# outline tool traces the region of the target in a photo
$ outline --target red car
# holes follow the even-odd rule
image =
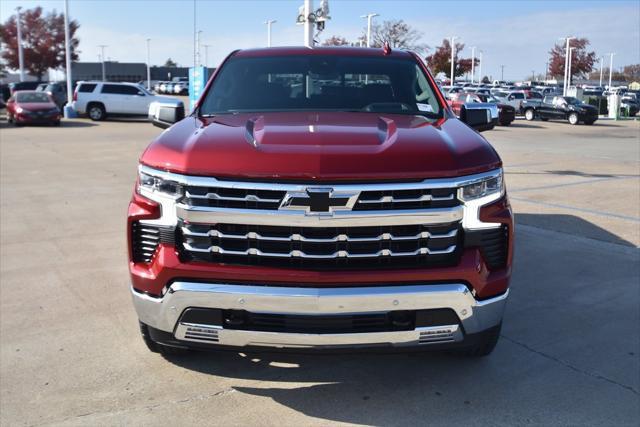
[[[47,124],[60,125],[61,117],[61,112],[50,95],[44,92],[28,91],[16,91],[9,99],[6,107],[7,109],[8,121],[16,125],[33,124]]]
[[[239,49],[228,56],[210,79],[192,113],[182,120],[180,107],[156,104],[151,120],[171,126],[150,144],[139,160],[138,177],[128,211],[128,249],[131,292],[145,342],[150,350],[173,354],[191,349],[342,348],[456,349],[472,357],[490,354],[498,340],[511,275],[514,223],[504,184],[501,158],[483,136],[474,130],[492,122],[490,109],[463,110],[464,124],[450,109],[423,61],[415,54],[401,50],[334,47]]]

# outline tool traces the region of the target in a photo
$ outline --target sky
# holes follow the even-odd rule
[[[587,37],[591,43],[590,48],[600,56],[615,52],[614,68],[640,62],[640,0],[510,1],[345,0],[330,0],[330,19],[319,41],[336,34],[355,41],[362,33],[367,21],[359,16],[368,13],[378,13],[377,22],[400,18],[422,33],[422,42],[433,48],[439,46],[445,37],[456,36],[465,46],[461,56],[471,57],[471,45],[483,51],[482,74],[498,79],[504,64],[504,79],[516,80],[544,71],[551,47],[563,36]],[[146,62],[146,39],[151,38],[151,64],[161,65],[170,57],[181,65],[190,66],[193,62],[194,0],[69,0],[70,16],[79,22],[80,61],[97,61],[101,44],[108,45],[105,52],[107,59],[123,62]],[[303,41],[303,28],[295,24],[298,8],[304,0],[196,0],[196,29],[202,31],[202,45],[209,45],[208,66],[216,66],[234,49],[265,46],[267,41],[266,19],[275,19],[272,29],[272,45],[301,45]],[[1,0],[0,5],[0,21],[5,22],[18,6],[28,9],[40,5],[46,10],[64,11],[64,0]],[[314,0],[317,8],[321,0]]]

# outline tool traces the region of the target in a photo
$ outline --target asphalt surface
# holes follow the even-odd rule
[[[512,126],[484,133],[505,161],[506,180],[516,214],[517,230],[515,269],[501,340],[492,356],[477,361],[437,354],[284,355],[280,354],[196,353],[189,357],[168,359],[148,351],[139,336],[136,317],[129,297],[125,236],[126,208],[134,182],[138,155],[159,131],[148,124],[123,121],[97,124],[81,119],[64,122],[61,128],[36,127],[12,128],[0,122],[0,424],[5,425],[296,425],[361,424],[384,425],[637,425],[640,411],[640,123],[601,121],[590,127],[517,120]]]

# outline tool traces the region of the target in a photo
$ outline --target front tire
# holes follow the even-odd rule
[[[571,113],[568,118],[569,123],[572,125],[577,125],[579,121],[579,117],[578,117],[577,113]]]
[[[535,118],[534,110],[530,109],[526,109],[524,114],[527,121],[533,121]]]

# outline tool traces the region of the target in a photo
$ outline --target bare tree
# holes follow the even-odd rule
[[[386,41],[389,43],[390,47],[414,51],[420,55],[424,55],[429,50],[429,46],[420,42],[422,36],[421,32],[413,28],[402,20],[389,20],[379,24],[372,25],[371,34],[371,47],[382,47]],[[365,27],[363,34],[365,38],[367,32]]]
[[[349,41],[345,38],[340,36],[334,35],[324,41],[323,41],[322,45],[325,46],[346,46],[350,45]]]

